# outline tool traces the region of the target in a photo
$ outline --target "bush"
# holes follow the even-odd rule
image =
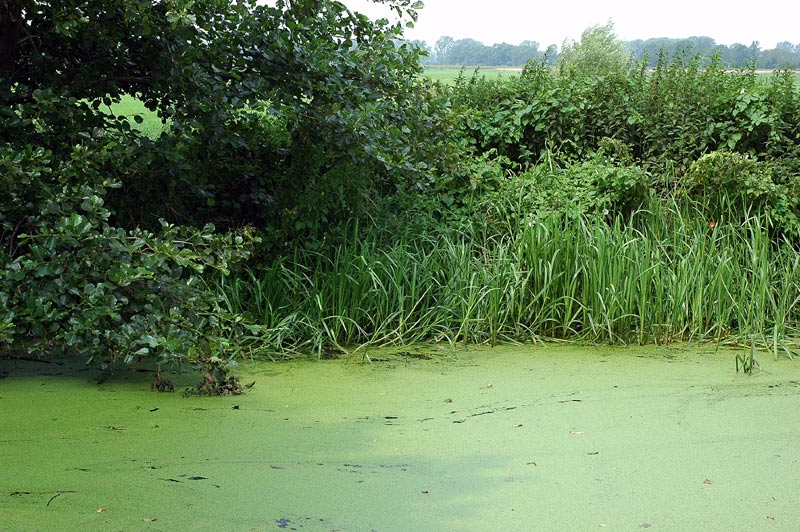
[[[225,348],[224,333],[228,318],[218,305],[216,295],[202,280],[209,269],[226,272],[230,264],[246,257],[252,238],[246,230],[238,234],[214,235],[212,225],[197,229],[164,224],[158,233],[137,229],[127,231],[109,224],[110,211],[104,206],[108,190],[120,185],[93,173],[108,146],[100,143],[93,150],[81,145],[74,148],[69,160],[57,162],[49,151],[30,147],[18,152],[8,146],[0,148],[0,218],[3,248],[0,257],[4,266],[0,278],[0,339],[12,350],[38,356],[55,353],[76,354],[98,362],[132,361],[136,357],[154,357],[161,361],[191,359],[200,354],[217,353]],[[39,214],[33,214],[30,205],[39,206]]]
[[[601,150],[585,161],[560,167],[551,158],[525,172],[511,176],[493,193],[482,196],[480,216],[486,215],[498,232],[515,234],[525,224],[537,223],[555,213],[573,221],[587,216],[598,220],[610,220],[618,216],[627,217],[644,202],[649,193],[647,174],[642,168],[630,162],[617,161]]]
[[[562,74],[573,76],[620,76],[625,74],[632,61],[632,54],[626,51],[623,42],[618,39],[613,30],[613,23],[609,22],[602,26],[594,26],[586,29],[582,34],[580,42],[565,42],[559,58],[559,68]]]
[[[800,234],[798,219],[800,215],[800,199],[797,194],[800,178],[795,163],[787,159],[778,159],[770,161],[761,161],[749,155],[728,151],[715,151],[701,157],[692,164],[687,175],[689,195],[702,199],[710,219],[734,219],[749,215],[750,211],[757,210],[765,214],[770,227],[775,235],[786,235],[796,239]]]

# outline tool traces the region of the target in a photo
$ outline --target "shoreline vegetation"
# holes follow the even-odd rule
[[[791,358],[798,347],[800,324],[800,93],[794,71],[728,70],[719,58],[660,54],[656,67],[634,62],[608,26],[593,27],[560,51],[556,65],[539,58],[518,74],[496,69],[497,78],[466,70],[445,84],[425,79],[418,48],[397,46],[403,28],[352,20],[339,3],[321,3],[313,14],[291,3],[278,8],[215,4],[219,17],[188,5],[167,25],[157,4],[136,0],[137,10],[120,4],[120,24],[105,27],[104,17],[82,18],[83,36],[104,36],[88,56],[73,28],[54,5],[26,14],[42,25],[42,41],[35,50],[23,39],[12,66],[36,62],[37,69],[7,69],[12,88],[0,89],[8,114],[0,147],[0,261],[0,349],[35,358],[64,352],[98,364],[145,362],[193,367],[224,376],[224,362],[240,357],[349,356],[369,347],[432,341],[450,345],[573,340],[592,343],[639,344],[700,340],[736,343]],[[131,64],[143,75],[102,77],[90,67]],[[311,32],[298,43],[296,29]],[[132,38],[129,26],[142,27]]]

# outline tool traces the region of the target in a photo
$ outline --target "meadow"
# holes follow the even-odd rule
[[[484,77],[489,80],[506,79],[519,75],[523,71],[524,66],[512,67],[463,66],[443,65],[426,65],[424,71],[424,76],[433,81],[440,81],[446,83],[455,83],[459,77],[463,77],[470,78],[476,74],[480,77]],[[755,72],[762,81],[767,82],[773,76],[773,71],[760,70]],[[795,84],[800,87],[800,72],[794,72],[794,79]]]
[[[131,127],[136,129],[149,138],[157,138],[168,125],[161,121],[157,113],[146,108],[143,102],[132,95],[122,95],[119,101],[109,106],[101,107],[101,111],[116,115],[127,117]],[[133,118],[136,117],[140,117],[140,122]]]
[[[501,79],[507,79],[518,75],[522,72],[522,67],[496,67],[474,66],[441,66],[427,65],[424,70],[425,77],[434,81],[441,81],[445,83],[453,83],[460,77],[465,77],[469,78],[475,74],[492,80]]]

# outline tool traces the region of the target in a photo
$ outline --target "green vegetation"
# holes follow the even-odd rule
[[[331,252],[299,251],[276,262],[268,269],[247,269],[246,276],[220,284],[232,312],[264,327],[259,346],[267,355],[298,352],[341,353],[356,345],[401,345],[426,340],[469,343],[528,342],[556,338],[628,344],[667,343],[683,340],[706,340],[743,342],[752,337],[783,354],[790,354],[784,340],[798,333],[796,323],[800,289],[800,263],[797,246],[785,241],[773,243],[759,213],[740,211],[730,204],[730,214],[712,218],[702,204],[679,205],[654,198],[627,218],[615,217],[609,224],[592,215],[555,213],[538,220],[521,194],[516,205],[489,200],[483,210],[491,224],[466,225],[461,232],[423,236],[386,245],[361,237],[335,247]],[[524,190],[532,185],[527,175],[509,185]],[[773,344],[773,331],[781,341]]]
[[[37,356],[66,352],[103,364],[139,360],[207,367],[212,359],[219,386],[226,379],[222,361],[243,356],[356,353],[364,346],[429,341],[497,344],[555,338],[628,344],[692,339],[737,342],[791,356],[800,331],[800,95],[792,71],[777,71],[766,81],[750,69],[730,73],[719,59],[661,53],[654,68],[632,61],[608,26],[590,28],[557,59],[547,55],[529,62],[521,73],[496,78],[466,72],[448,84],[429,81],[422,73],[418,48],[401,41],[402,25],[366,19],[336,2],[279,1],[272,7],[252,2],[114,0],[92,14],[42,0],[31,11],[12,1],[0,7],[1,21],[20,36],[0,59],[2,128],[0,140],[0,342],[8,354]],[[418,5],[407,0],[390,2],[411,21]]]
[[[470,67],[464,66],[458,67],[445,65],[441,66],[426,64],[424,70],[424,76],[432,81],[438,81],[449,84],[454,84],[460,78],[470,78],[477,72],[477,77],[484,77],[489,80],[506,79],[519,76],[524,67],[508,67],[474,66]],[[756,78],[762,83],[769,83],[769,80],[774,76],[774,71],[755,71]],[[795,84],[800,88],[800,73],[796,72],[791,72],[791,76],[794,80]]]
[[[632,55],[624,49],[623,43],[617,39],[613,31],[613,26],[610,22],[604,26],[595,26],[584,30],[580,42],[567,42],[562,49],[558,59],[558,65],[562,75],[570,77],[619,77],[627,71],[633,59]]]
[[[663,54],[668,61],[685,54],[699,55],[706,64],[715,56],[729,68],[747,68],[754,65],[758,69],[792,68],[796,70],[800,69],[800,44],[794,45],[789,42],[781,42],[773,49],[762,49],[757,41],[747,45],[738,43],[729,46],[718,44],[710,37],[701,36],[681,39],[661,38],[623,42],[616,40],[613,44],[632,56],[634,60],[655,67]],[[423,60],[428,65],[475,65],[509,67],[525,65],[528,61],[546,59],[553,65],[560,58],[557,42],[543,48],[537,41],[525,41],[517,45],[505,43],[487,45],[472,39],[455,39],[449,36],[441,36],[431,48],[425,42],[413,41],[428,54]],[[596,26],[585,30],[589,34],[599,30],[599,35],[606,34],[612,23],[602,26]],[[576,43],[564,42],[560,53],[567,52]],[[585,34],[581,40],[587,40]]]
[[[430,66],[426,66],[424,70],[424,76],[433,81],[440,81],[444,83],[451,84],[455,83],[460,78],[469,78],[475,75],[491,80],[506,79],[517,76],[521,73],[521,68],[474,67]]]
[[[525,41],[517,46],[505,43],[488,46],[473,39],[454,39],[448,36],[442,36],[435,44],[433,50],[428,49],[427,43],[415,41],[414,44],[426,51],[427,55],[424,59],[425,64],[442,65],[467,65],[520,66],[532,60],[542,57],[544,53],[539,50],[540,44],[534,41]]]
[[[130,95],[121,95],[118,102],[113,104],[108,108],[108,112],[114,115],[127,117],[130,124],[131,128],[137,130],[147,137],[152,138],[157,138],[168,125],[168,121],[162,121],[159,117],[157,113],[147,109],[141,101]]]

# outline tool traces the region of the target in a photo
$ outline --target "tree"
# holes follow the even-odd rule
[[[431,55],[432,51],[431,47],[423,40],[416,39],[408,41],[409,45],[416,47],[420,50],[420,54],[423,56],[421,60],[424,64],[432,61]]]
[[[770,50],[764,50],[759,53],[758,59],[756,65],[758,68],[769,69],[773,69],[789,67],[795,69],[800,68],[800,55],[785,47],[783,48],[777,48]]]
[[[748,63],[755,65],[757,61],[760,52],[761,50],[759,41],[753,41],[749,48],[749,54]]]
[[[434,48],[434,52],[437,63],[442,64],[447,64],[450,51],[455,42],[453,38],[449,36],[441,36],[436,42]]]
[[[538,49],[538,44],[534,41],[525,41],[517,46],[506,43],[501,43],[488,46],[473,39],[465,39],[455,40],[450,37],[442,37],[437,41],[435,63],[442,64],[480,66],[522,66],[530,60],[543,55]]]
[[[740,43],[736,43],[728,47],[727,53],[723,54],[722,58],[731,66],[743,68],[747,66],[748,62],[751,58],[750,51],[747,46]]]
[[[631,63],[631,55],[624,47],[613,31],[613,23],[609,22],[605,25],[587,28],[583,33],[579,42],[565,42],[560,55],[559,64],[560,71],[564,74],[594,76],[608,76],[621,75]]]
[[[473,39],[461,39],[454,42],[449,48],[447,56],[447,63],[457,65],[476,65],[485,64],[482,60],[485,46],[481,43]]]
[[[240,322],[226,315],[205,279],[209,271],[226,272],[230,264],[245,257],[252,243],[250,225],[308,235],[310,224],[320,228],[350,214],[358,195],[400,186],[420,169],[420,151],[436,148],[421,140],[436,125],[407,119],[426,104],[427,91],[417,91],[418,48],[399,42],[404,21],[415,19],[418,5],[410,0],[380,0],[404,16],[402,22],[372,21],[335,1],[279,0],[268,6],[249,0],[73,0],[1,0],[0,5],[0,237],[0,342],[13,343],[15,351],[77,353],[96,360],[128,360],[144,355],[178,359],[232,349],[226,338]],[[171,123],[168,131],[155,141],[139,135],[126,118],[102,111],[126,94],[134,94]],[[217,234],[210,222],[229,230]]]

